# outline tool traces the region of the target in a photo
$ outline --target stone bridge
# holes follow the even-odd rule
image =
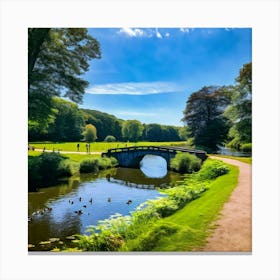
[[[101,154],[103,155],[101,156],[114,157],[119,161],[119,166],[124,167],[139,168],[140,162],[145,155],[154,155],[163,157],[166,160],[168,169],[170,169],[170,164],[171,158],[175,157],[177,152],[187,152],[195,155],[204,161],[207,157],[206,152],[199,150],[193,150],[179,147],[159,146],[133,146],[135,147],[130,147],[110,149],[106,152]]]

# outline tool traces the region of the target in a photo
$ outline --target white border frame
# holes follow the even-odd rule
[[[0,278],[4,280],[9,279],[130,279],[241,279],[280,279],[279,259],[279,185],[279,92],[279,33],[279,4],[278,0],[208,1],[158,1],[53,1],[0,0],[1,4],[1,109],[0,113],[1,131],[1,175],[0,212],[1,218],[0,253]],[[253,27],[253,33],[253,208],[253,255],[211,255],[207,254],[195,255],[84,255],[27,255],[27,161],[26,157],[27,125],[27,27],[57,27],[190,27]]]

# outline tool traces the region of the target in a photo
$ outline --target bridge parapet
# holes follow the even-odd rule
[[[157,155],[163,157],[167,162],[168,169],[170,166],[170,162],[171,158],[175,157],[177,152],[187,152],[195,155],[204,161],[207,157],[206,151],[188,149],[181,147],[156,146],[131,146],[133,147],[116,148],[110,149],[106,152],[101,154],[103,155],[101,156],[114,157],[118,160],[120,166],[125,167],[131,167],[138,168],[140,162],[144,156],[149,154],[153,155]]]

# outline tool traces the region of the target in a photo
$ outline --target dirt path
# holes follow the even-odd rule
[[[227,163],[238,166],[240,171],[237,186],[231,195],[229,201],[225,203],[221,212],[220,211],[221,217],[214,223],[218,225],[213,234],[207,240],[208,244],[201,250],[208,252],[252,252],[252,203],[251,180],[251,165],[236,160],[211,156],[211,158],[214,158],[222,160]]]

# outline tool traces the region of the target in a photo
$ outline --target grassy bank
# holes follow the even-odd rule
[[[69,251],[73,250],[88,251],[191,251],[203,246],[212,227],[212,222],[216,220],[223,205],[228,199],[231,193],[237,184],[238,170],[236,167],[222,163],[221,161],[208,159],[198,173],[189,175],[175,187],[164,191],[166,196],[156,200],[151,200],[138,207],[138,209],[129,216],[116,215],[106,220],[100,222],[100,224],[89,229],[91,235],[78,235],[75,248],[63,248]]]
[[[105,142],[95,142],[90,144],[91,148],[90,149],[91,152],[98,152],[107,151],[108,149],[125,147],[138,146],[151,146],[149,145],[158,146],[166,146],[183,145],[187,143],[185,142],[139,142],[135,143],[129,142],[113,142],[109,143]],[[77,151],[77,144],[80,143],[80,147],[79,151],[82,152],[86,152],[86,144],[83,142],[71,142],[61,143],[39,142],[34,142],[32,143],[28,143],[32,146],[33,146],[38,149],[43,149],[44,147],[48,150],[52,150],[55,149],[56,151],[59,149],[62,151]]]
[[[214,154],[210,154],[213,156],[227,158],[238,160],[245,163],[252,164],[252,157],[240,157],[234,156],[224,155]]]

